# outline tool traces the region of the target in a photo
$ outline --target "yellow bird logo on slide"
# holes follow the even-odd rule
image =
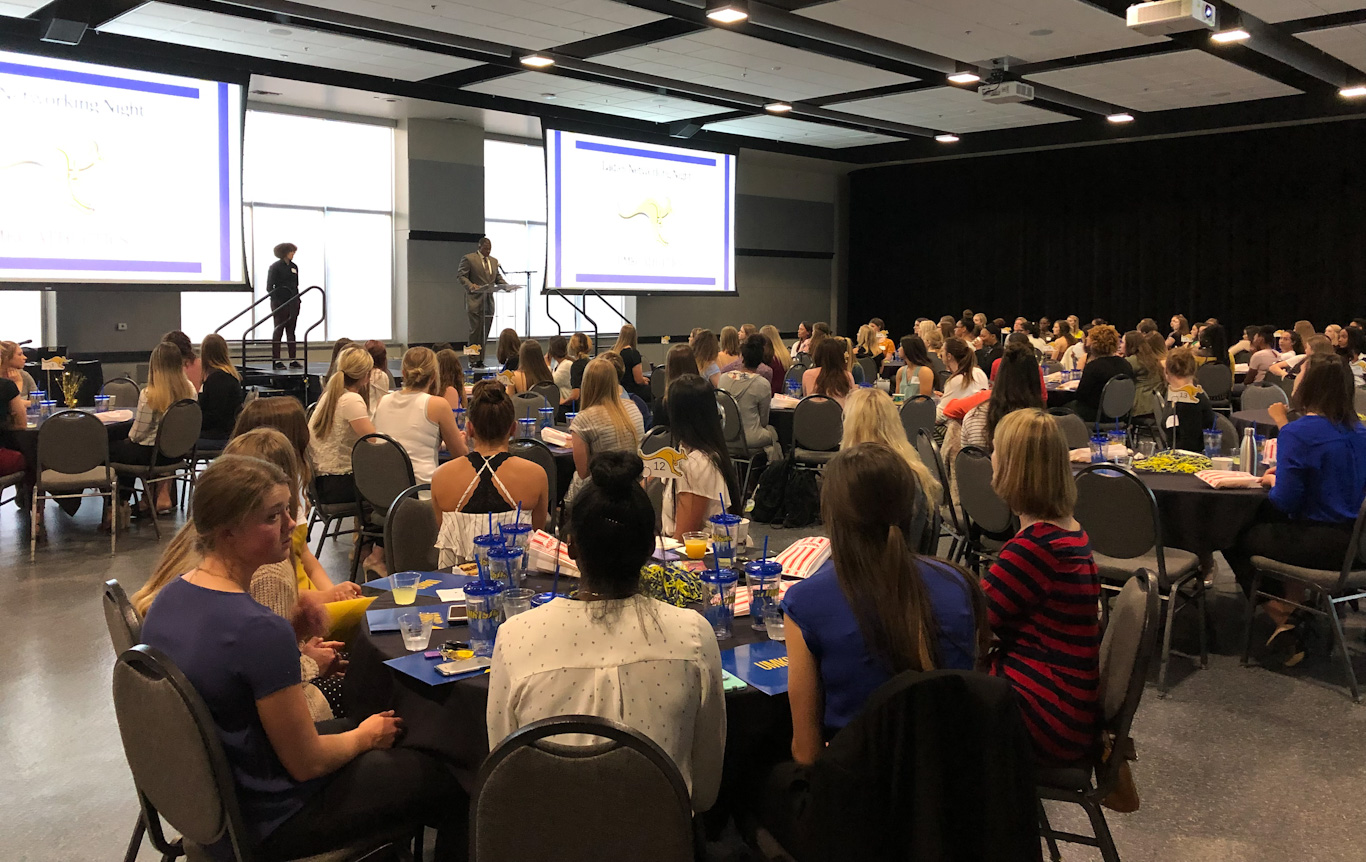
[[[634,211],[628,213],[624,212],[618,214],[623,219],[630,219],[644,215],[653,226],[657,241],[665,245],[669,244],[662,234],[663,220],[672,213],[671,199],[666,198],[664,203],[660,204],[655,198],[649,197],[636,207]]]

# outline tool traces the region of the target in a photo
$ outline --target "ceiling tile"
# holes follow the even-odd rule
[[[726,109],[713,105],[636,90],[580,80],[566,76],[526,72],[467,86],[468,91],[534,102],[552,102],[556,105],[656,122],[666,122],[683,118],[716,114]]]
[[[975,91],[949,87],[944,87],[829,105],[832,109],[878,119],[899,122],[938,130],[962,133],[1071,121],[1074,117],[1022,104],[989,104],[982,101]]]
[[[329,0],[328,7],[341,11],[536,50],[540,50],[659,20],[665,17],[610,0],[459,0]]]
[[[710,131],[761,138],[778,141],[834,148],[842,148],[899,141],[899,138],[767,115],[710,123],[705,128]]]
[[[1299,38],[1360,70],[1366,70],[1366,24],[1300,34]]]
[[[906,82],[914,79],[898,74],[773,43],[725,30],[712,28],[702,32],[596,57],[593,61],[616,67],[754,95],[791,101]]]
[[[474,61],[356,38],[291,27],[282,29],[275,24],[158,3],[149,3],[122,16],[101,29],[105,32],[270,59],[280,59],[303,64],[408,81],[415,81],[480,65]]]
[[[43,0],[0,0],[0,15],[16,17],[24,17],[44,4]]]
[[[1029,79],[1100,100],[1110,102],[1138,111],[1156,111],[1252,100],[1295,94],[1301,92],[1203,52],[1191,50],[1031,75]]]
[[[966,62],[977,62],[1007,56],[1030,62],[1139,45],[1156,40],[1128,30],[1123,19],[1076,0],[839,0],[800,11],[804,16],[901,43]]]
[[[1361,0],[1237,0],[1236,7],[1268,22],[1278,22],[1366,8],[1366,3]]]

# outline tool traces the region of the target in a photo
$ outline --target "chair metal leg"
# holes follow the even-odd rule
[[[116,555],[116,546],[118,527],[118,511],[117,494],[116,490],[112,489],[108,496],[108,503],[110,507],[110,539],[111,557]],[[116,483],[114,487],[116,489]]]
[[[1332,624],[1337,649],[1340,655],[1349,684],[1354,703],[1361,704],[1361,697],[1355,673],[1351,661],[1351,656],[1346,644],[1341,621],[1337,613],[1337,608],[1335,603],[1325,596],[1325,602],[1328,607],[1328,616]]]
[[[1160,666],[1158,688],[1158,697],[1165,697],[1168,692],[1167,677],[1169,667],[1172,632],[1177,601],[1180,594],[1178,589],[1174,586],[1168,590],[1166,622],[1163,637],[1163,645]]]
[[[1104,862],[1121,862],[1102,809],[1098,802],[1087,798],[1082,804],[1087,813]]]
[[[141,812],[137,818],[124,858],[124,862],[136,862],[137,857],[142,843],[145,830],[145,823]]]
[[[1206,603],[1206,595],[1208,591],[1205,585],[1203,574],[1197,573],[1194,578],[1194,583],[1197,589],[1196,600],[1199,619],[1200,645],[1200,666],[1203,670],[1208,668],[1208,636],[1207,629],[1208,621]]]
[[[1257,597],[1261,579],[1261,571],[1254,569],[1254,573],[1250,591],[1247,597],[1247,606],[1245,612],[1243,645],[1241,657],[1241,664],[1246,667],[1249,663],[1251,632],[1257,601]]]
[[[38,531],[38,516],[40,501],[42,496],[38,489],[35,487],[32,497],[32,503],[30,515],[30,563],[34,562],[36,555],[36,543]]]
[[[1041,799],[1038,803],[1038,810],[1041,829],[1044,838],[1049,851],[1049,855],[1052,862],[1060,862],[1061,858],[1061,854],[1057,842],[1052,833],[1053,831],[1047,815],[1045,807]]]
[[[154,527],[154,531],[159,541],[161,537],[157,512],[155,488],[150,479],[142,479],[144,493],[149,509],[150,517]]]

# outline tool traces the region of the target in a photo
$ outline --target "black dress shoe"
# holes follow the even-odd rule
[[[285,363],[277,360],[273,364],[273,368],[276,370],[284,370],[286,367]]]
[[[295,369],[299,369],[303,368],[302,362],[294,361],[289,362],[289,367]]]

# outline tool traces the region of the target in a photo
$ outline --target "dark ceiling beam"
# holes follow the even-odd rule
[[[1366,8],[1355,10],[1328,14],[1281,22],[1276,26],[1286,33],[1293,34],[1323,30],[1355,25],[1366,24]]]
[[[1260,75],[1305,92],[1334,91],[1361,74],[1345,63],[1255,17],[1222,0],[1210,0],[1218,9],[1220,28],[1243,26],[1253,37],[1243,42],[1223,44],[1211,43],[1208,30],[1171,34],[1168,39],[1189,49],[1201,51]],[[1123,19],[1132,0],[1078,0]]]
[[[944,86],[936,81],[913,81],[910,82],[829,95],[803,100],[808,104],[818,106],[825,106],[920,91],[928,89],[936,89]]]
[[[1009,70],[1013,74],[1023,76],[1053,71],[1078,68],[1106,63],[1171,53],[1187,50],[1186,46],[1168,40],[1109,50],[1020,64]]]

